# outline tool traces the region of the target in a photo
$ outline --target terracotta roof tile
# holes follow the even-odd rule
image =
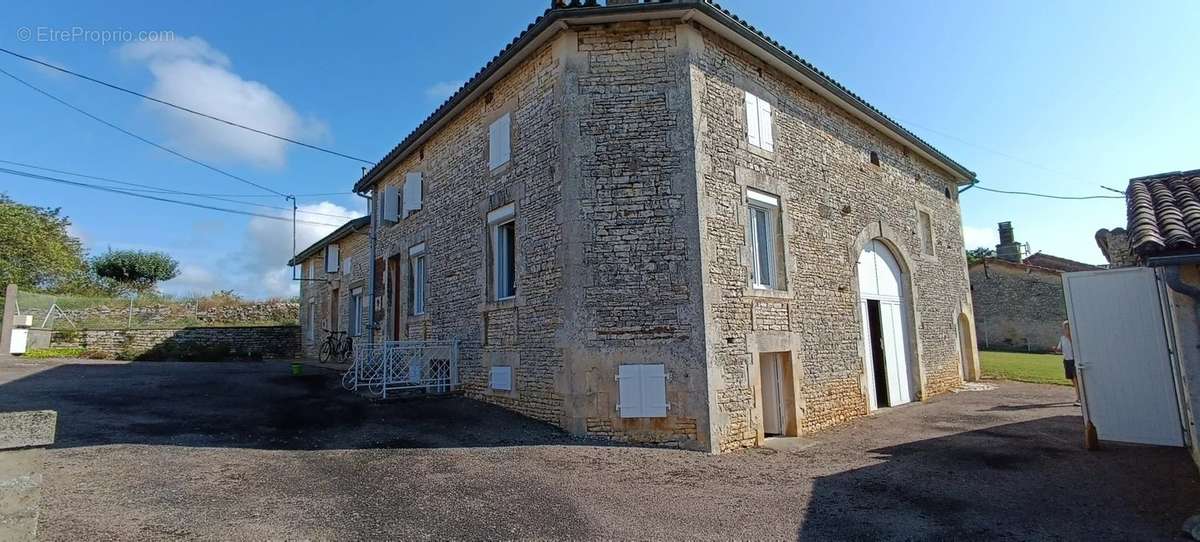
[[[1126,192],[1128,230],[1131,248],[1140,255],[1146,256],[1164,252],[1194,250],[1200,247],[1200,169],[1183,172],[1176,172],[1132,179]]]

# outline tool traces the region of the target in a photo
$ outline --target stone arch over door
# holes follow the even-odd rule
[[[861,254],[874,242],[885,248],[894,259],[899,269],[900,275],[898,282],[902,290],[905,337],[904,342],[911,385],[911,401],[924,400],[926,379],[921,351],[921,341],[917,331],[921,328],[920,312],[915,308],[920,306],[920,297],[912,278],[913,262],[902,248],[901,236],[885,223],[876,221],[869,224],[860,232],[849,248],[848,257],[853,277],[851,283],[855,296],[854,321],[861,334],[864,329],[863,295],[858,274],[858,261]],[[870,351],[865,334],[858,342],[859,358],[863,364],[860,387],[869,409],[873,401],[869,373]]]

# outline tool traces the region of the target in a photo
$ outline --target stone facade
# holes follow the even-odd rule
[[[956,186],[948,173],[694,21],[659,19],[562,26],[429,131],[409,141],[369,187],[377,200],[415,172],[423,178],[422,209],[393,223],[383,220],[376,200],[377,339],[460,339],[460,377],[465,394],[562,427],[574,433],[635,442],[660,443],[716,452],[759,444],[763,437],[757,353],[785,352],[797,399],[795,431],[810,432],[868,413],[856,277],[857,256],[872,239],[885,241],[905,268],[909,351],[922,400],[960,384],[959,321],[970,323],[971,314]],[[781,196],[784,210],[786,288],[761,294],[748,287],[745,188],[760,188]],[[663,363],[668,411],[663,417],[620,417],[617,375],[622,364]],[[516,214],[516,297],[495,302],[491,285],[488,213],[511,203]],[[775,106],[775,152],[747,148],[743,102],[746,89],[769,96]],[[427,311],[412,315],[408,260],[409,248],[423,244],[427,260]],[[489,125],[506,112],[511,117],[511,160],[496,169],[488,168]],[[513,367],[513,391],[492,390],[487,379],[491,366]],[[930,215],[935,244],[924,251],[918,235],[918,215]],[[355,262],[368,260],[365,243],[354,254]]]
[[[979,348],[1036,352],[1049,352],[1057,348],[1061,332],[1061,324],[1067,317],[1061,274],[1055,270],[995,259],[989,259],[971,266],[969,270]]]
[[[1098,246],[1108,262],[1110,268],[1130,267],[1138,265],[1137,255],[1130,249],[1130,240],[1128,232],[1123,228],[1118,227],[1111,230],[1107,229],[1101,229],[1096,232],[1095,237]]]
[[[357,288],[362,288],[363,310],[360,316],[364,331],[369,301],[367,294],[367,278],[369,271],[368,234],[361,229],[333,241],[339,248],[339,262],[337,271],[329,274],[325,267],[325,247],[300,262],[299,276],[303,279],[300,283],[300,320],[303,330],[300,339],[302,355],[307,358],[317,359],[320,345],[325,338],[325,329],[349,331],[351,317],[349,311],[351,297]],[[344,258],[350,257],[350,269],[344,269]],[[336,292],[336,301],[332,296]]]
[[[111,357],[147,356],[147,358],[167,357],[194,352],[202,353],[220,350],[226,350],[238,357],[266,357],[291,359],[299,356],[300,326],[289,325],[283,326],[231,327],[200,327],[169,329],[151,329],[54,331],[51,340],[52,347],[79,347]]]

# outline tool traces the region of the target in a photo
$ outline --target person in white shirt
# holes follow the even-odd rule
[[[1062,354],[1065,374],[1066,378],[1071,381],[1075,391],[1076,399],[1074,405],[1079,407],[1080,403],[1080,397],[1078,383],[1076,377],[1076,367],[1071,338],[1070,321],[1062,321],[1062,333],[1058,347]]]

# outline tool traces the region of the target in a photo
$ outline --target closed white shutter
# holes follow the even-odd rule
[[[339,259],[339,250],[338,245],[332,244],[327,246],[326,255],[325,269],[327,273],[335,273],[338,271]]]
[[[350,275],[352,268],[352,256],[348,256],[342,260],[342,271],[343,275]]]
[[[745,109],[747,125],[747,133],[749,143],[756,146],[760,146],[759,112],[758,99],[756,96],[747,92],[745,95]]]
[[[403,211],[402,216],[406,217],[413,212],[422,208],[422,173],[418,172],[411,172],[406,174],[403,190]]]
[[[490,387],[495,390],[512,391],[512,368],[507,366],[493,366],[490,371]]]
[[[388,222],[398,222],[398,211],[399,197],[397,188],[393,185],[385,186],[383,191],[382,210],[382,218]]]
[[[496,119],[489,127],[489,167],[493,169],[509,161],[510,155],[510,140],[511,126],[510,115],[506,113],[502,116]]]
[[[760,145],[764,150],[773,151],[773,136],[771,110],[771,104],[765,100],[758,99],[758,120]]]
[[[642,413],[642,417],[663,417],[667,416],[668,405],[666,394],[666,379],[665,366],[661,364],[641,365]]]
[[[641,374],[640,365],[620,365],[617,378],[619,395],[617,407],[621,418],[643,417],[643,407],[641,389]]]

